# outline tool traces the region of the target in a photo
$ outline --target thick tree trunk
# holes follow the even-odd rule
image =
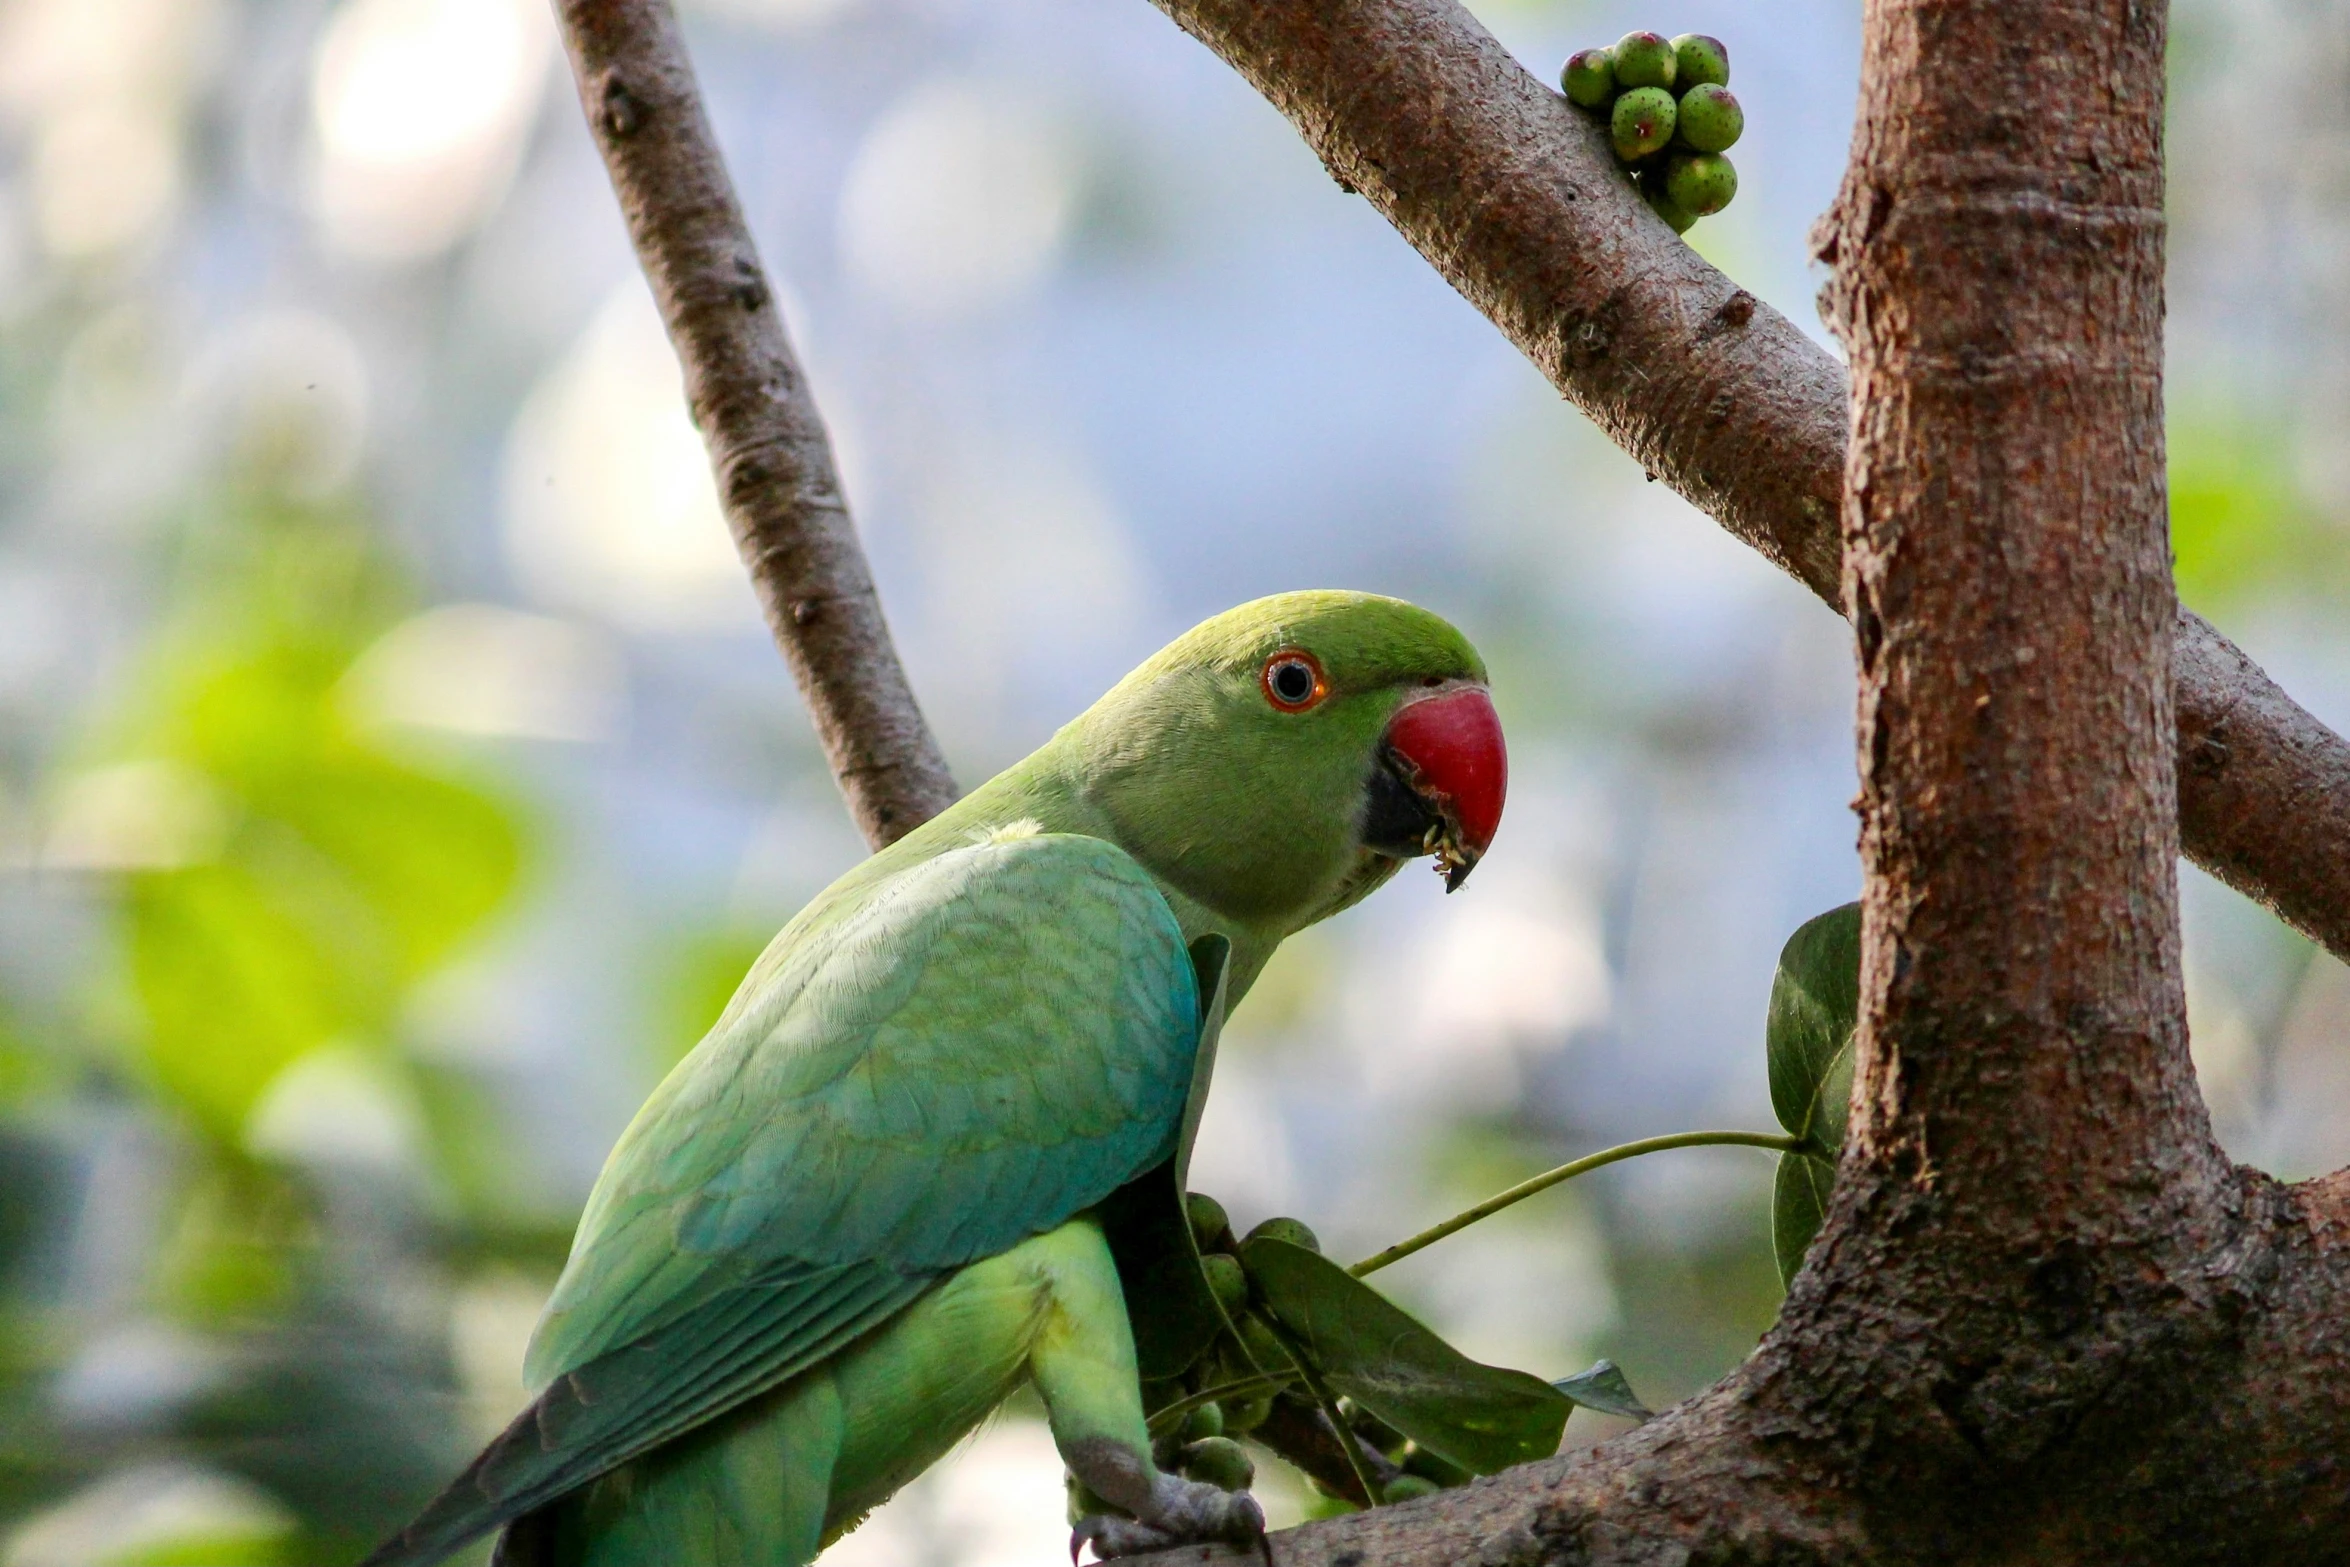
[[[1845,464],[1846,384],[1839,366],[1784,318],[1740,289],[1653,218],[1615,169],[1603,129],[1529,74],[1454,0],[1152,0],[1227,61],[1289,118],[1341,183],[1359,192],[1582,410],[1647,468],[1841,611],[1845,608],[1836,529]],[[2201,865],[2350,960],[2350,745],[2315,720],[2205,621],[2181,611],[2175,646],[2184,846]]]
[[[1860,640],[1864,1011],[1852,1127],[1829,1220],[1772,1333],[1729,1380],[1623,1439],[1425,1501],[1307,1527],[1274,1540],[1275,1567],[1404,1563],[2233,1563],[2350,1561],[2350,1396],[2343,1333],[2350,1175],[2291,1189],[2231,1166],[2211,1140],[2188,1058],[2176,920],[2172,646],[2161,427],[2163,7],[2141,0],[1869,0],[1856,158],[1821,242],[1835,269],[1829,299],[1852,358],[1853,428],[1843,489],[1846,593]]]

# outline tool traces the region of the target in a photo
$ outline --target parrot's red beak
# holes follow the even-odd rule
[[[1436,854],[1449,891],[1458,888],[1492,842],[1502,816],[1507,782],[1506,748],[1498,717],[1484,686],[1464,684],[1440,688],[1407,701],[1390,722],[1384,736],[1384,750],[1404,782],[1431,818],[1420,848]]]

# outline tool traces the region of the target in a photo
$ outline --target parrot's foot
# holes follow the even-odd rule
[[[1232,1492],[1161,1471],[1152,1481],[1147,1501],[1132,1519],[1103,1513],[1080,1520],[1071,1533],[1072,1562],[1084,1545],[1091,1543],[1097,1558],[1106,1559],[1186,1544],[1219,1541],[1245,1546],[1257,1544],[1265,1532],[1265,1519],[1258,1502],[1245,1491]]]

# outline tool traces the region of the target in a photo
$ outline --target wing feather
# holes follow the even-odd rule
[[[1197,987],[1176,917],[1145,873],[1112,844],[1076,835],[1039,835],[954,849],[876,883],[846,907],[820,903],[785,930],[720,1024],[663,1084],[621,1139],[591,1200],[527,1364],[540,1396],[370,1567],[427,1563],[807,1369],[897,1313],[945,1274],[1064,1222],[1171,1155],[1180,1136],[1200,1027]]]

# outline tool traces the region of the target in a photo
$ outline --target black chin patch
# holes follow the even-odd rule
[[[1429,828],[1442,826],[1441,818],[1406,780],[1401,762],[1383,745],[1366,786],[1359,839],[1365,848],[1399,859],[1409,859],[1426,852]]]

